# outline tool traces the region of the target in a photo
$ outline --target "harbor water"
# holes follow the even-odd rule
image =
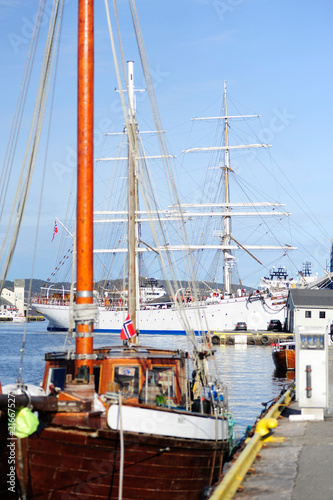
[[[217,364],[221,378],[227,385],[228,389],[229,410],[233,413],[236,422],[235,431],[237,436],[242,436],[247,425],[252,425],[267,403],[279,395],[284,388],[290,381],[285,374],[278,376],[274,368],[270,346],[261,346],[241,344],[231,345],[214,346]],[[24,382],[39,385],[42,380],[44,368],[44,353],[52,351],[63,351],[68,346],[66,333],[47,332],[47,321],[27,323],[27,325],[10,323],[0,324],[0,381],[2,385],[13,383],[18,379],[24,330],[26,327],[26,338],[23,361],[22,378]],[[155,335],[140,336],[142,345],[192,351],[190,341],[184,336]],[[121,341],[118,335],[96,334],[94,346],[113,345],[119,345]]]

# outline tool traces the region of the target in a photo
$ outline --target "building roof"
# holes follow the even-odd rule
[[[296,307],[303,307],[326,308],[333,308],[333,290],[329,289],[291,289],[289,292],[288,303],[292,303]]]
[[[13,306],[13,304],[3,297],[0,297],[0,306],[6,305],[7,306]]]

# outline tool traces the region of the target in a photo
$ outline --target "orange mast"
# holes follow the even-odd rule
[[[94,84],[94,0],[79,0],[78,15],[78,95],[77,152],[77,229],[76,237],[77,249],[77,279],[76,306],[74,312],[74,316],[76,327],[76,378],[89,380],[89,374],[93,374],[93,324],[94,320],[93,301],[93,106]]]

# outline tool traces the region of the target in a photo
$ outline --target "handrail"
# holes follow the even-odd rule
[[[237,459],[226,473],[222,481],[217,486],[208,500],[227,500],[232,499],[243,480],[245,476],[255,459],[264,442],[272,433],[272,429],[277,426],[277,422],[276,418],[281,414],[282,410],[281,406],[286,407],[292,399],[292,389],[288,389],[280,398],[269,410],[265,416],[257,424],[255,433]]]

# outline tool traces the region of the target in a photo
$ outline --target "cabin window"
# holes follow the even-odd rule
[[[95,388],[95,392],[98,393],[99,393],[99,387],[100,375],[101,367],[99,366],[94,366],[93,369],[94,378]]]
[[[166,396],[173,397],[175,396],[174,379],[174,367],[162,367],[154,366],[149,373],[149,384],[153,384],[161,388],[161,393]]]
[[[326,312],[324,311],[319,311],[319,318],[326,318]]]
[[[147,369],[145,376],[145,380],[140,393],[140,401],[147,404],[151,404],[166,405],[171,404],[171,399],[175,397],[174,376],[174,367],[157,366],[153,366],[149,372]]]
[[[50,387],[51,383],[56,389],[60,389],[63,390],[65,385],[66,375],[66,367],[56,367],[54,368],[50,368],[49,371],[47,384],[46,391],[47,396],[51,393]]]
[[[139,367],[131,366],[116,366],[114,373],[114,382],[119,384],[119,390],[127,395],[133,395],[138,396],[139,388]]]
[[[305,311],[305,318],[311,318],[311,311]]]

